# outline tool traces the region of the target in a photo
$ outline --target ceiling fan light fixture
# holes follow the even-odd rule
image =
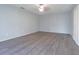
[[[42,6],[40,6],[39,9],[40,12],[44,12],[44,7]]]
[[[46,6],[47,8],[47,4],[38,4],[35,6],[37,6],[39,11],[42,12],[44,12],[45,8]]]
[[[43,8],[39,8],[40,13],[41,12],[44,12],[44,9]]]

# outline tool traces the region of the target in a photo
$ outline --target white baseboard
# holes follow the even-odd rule
[[[77,39],[73,37],[73,34],[72,37],[76,44],[79,46],[79,41],[77,41]]]
[[[1,39],[0,42],[13,39],[19,37],[27,35],[38,32],[39,31],[33,31],[35,32],[25,33],[27,34],[22,34],[17,36],[6,38]]]
[[[79,46],[79,42],[74,39],[73,39],[78,46]]]
[[[44,32],[55,33],[67,34],[72,35],[69,33],[57,32],[45,31],[41,31],[39,32]]]

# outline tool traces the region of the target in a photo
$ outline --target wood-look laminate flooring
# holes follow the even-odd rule
[[[15,38],[13,39],[1,42],[0,43],[0,55],[78,55],[79,53],[79,48],[74,41],[70,35],[66,34],[53,33],[43,32],[38,32],[36,33],[35,33],[28,35],[20,37]]]

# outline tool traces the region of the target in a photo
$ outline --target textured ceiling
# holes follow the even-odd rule
[[[44,12],[39,12],[38,7],[34,4],[17,4],[14,6],[19,7],[23,9],[24,8],[26,10],[31,11],[29,12],[35,13],[40,15],[50,13],[59,13],[66,12],[70,11],[73,7],[75,5],[69,4],[49,4],[47,8]]]

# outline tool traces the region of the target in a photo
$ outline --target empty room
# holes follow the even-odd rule
[[[79,53],[79,22],[78,24],[79,20],[79,5],[75,4],[0,4],[0,55],[78,55]]]

